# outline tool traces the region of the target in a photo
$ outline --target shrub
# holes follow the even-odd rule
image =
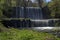
[[[0,32],[0,40],[58,40],[60,39],[56,38],[52,35],[47,33],[39,32],[31,30],[24,29],[20,30],[18,29],[10,28],[9,31],[4,32]]]

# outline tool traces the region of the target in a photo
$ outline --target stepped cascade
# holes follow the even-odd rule
[[[43,16],[45,14],[42,13],[42,9],[38,7],[26,7],[24,10],[24,7],[13,7],[10,9],[8,9],[8,11],[5,11],[4,9],[3,13],[6,17],[8,12],[9,13],[9,10],[12,10],[10,12],[13,14],[10,14],[9,19],[12,19],[10,20],[6,20],[6,19],[5,17],[3,22],[2,22],[5,26],[9,27],[8,26],[21,27],[53,27],[56,20],[57,21],[60,19],[48,19],[47,20],[47,16],[45,16],[47,15]],[[46,17],[45,19],[44,17],[45,17]],[[7,17],[7,19],[8,19],[8,18]],[[17,20],[16,21],[16,19],[17,19]],[[19,19],[19,20],[18,21],[18,19]]]

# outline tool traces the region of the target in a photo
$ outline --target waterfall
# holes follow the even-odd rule
[[[37,7],[26,7],[26,14],[28,15],[25,15],[24,16],[24,8],[22,7],[13,7],[12,9],[12,13],[11,18],[12,18],[9,22],[9,24],[10,22],[9,27],[11,23],[12,25],[10,26],[21,27],[54,27],[54,26],[56,22],[54,22],[60,20],[58,19],[45,19],[43,18],[43,14],[41,8]],[[25,17],[25,16],[26,16],[26,20]],[[4,19],[5,21],[5,18]],[[14,18],[15,18],[15,19],[14,20]],[[19,20],[18,21],[18,19],[19,19]],[[7,23],[7,22],[6,21],[6,23]],[[5,24],[5,23],[4,22],[4,24]]]
[[[48,27],[49,25],[48,21],[49,23],[49,20],[31,20],[33,23],[34,27]]]
[[[24,17],[27,16],[25,17],[31,19],[29,20],[24,20],[24,19],[21,21],[20,21],[19,25],[20,23],[20,27],[54,27],[54,24],[56,20],[59,20],[57,19],[44,19],[43,16],[45,14],[42,13],[42,9],[38,7],[26,7],[26,11],[25,9],[27,15],[26,15],[24,15],[24,8],[23,7],[19,8],[21,7],[16,7],[16,18],[26,18]],[[18,22],[14,24],[16,25],[17,27]],[[19,12],[19,10],[20,10],[20,11]]]
[[[34,26],[32,27],[55,27],[56,20],[57,21],[59,21],[59,19],[47,19],[37,20],[31,19],[32,22]]]

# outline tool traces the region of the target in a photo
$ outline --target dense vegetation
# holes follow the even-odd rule
[[[51,15],[50,13],[51,18],[56,18],[60,19],[60,0],[51,0],[51,2],[48,2],[48,6],[50,11],[51,11]],[[57,22],[56,22],[55,26],[60,26],[60,21],[59,21]]]
[[[52,0],[52,1],[48,3],[49,9],[51,10],[51,14],[52,18],[60,18],[60,0]]]
[[[10,29],[5,28],[1,23],[0,26],[0,40],[59,40],[60,38],[58,38],[51,34],[43,32],[38,32],[33,30],[27,29],[23,29],[21,30],[13,28],[8,28]]]

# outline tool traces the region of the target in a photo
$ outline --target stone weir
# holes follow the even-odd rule
[[[41,20],[39,20],[33,19],[35,20],[31,19],[25,18],[27,19],[21,18],[4,18],[2,22],[3,25],[4,23],[4,26],[9,27],[21,28],[25,28],[38,27],[54,27],[56,22],[59,22],[60,20],[58,19],[47,19],[43,20],[45,19]]]
[[[27,8],[21,7],[13,7],[6,10],[3,10],[3,15],[4,15],[9,18],[3,18],[2,21],[3,19],[2,23],[7,27],[16,27],[18,28],[23,27],[21,28],[26,27],[53,27],[55,25],[55,21],[59,20],[57,19],[47,19],[48,16],[45,15],[48,15],[42,12],[43,10],[39,7],[25,7]]]

